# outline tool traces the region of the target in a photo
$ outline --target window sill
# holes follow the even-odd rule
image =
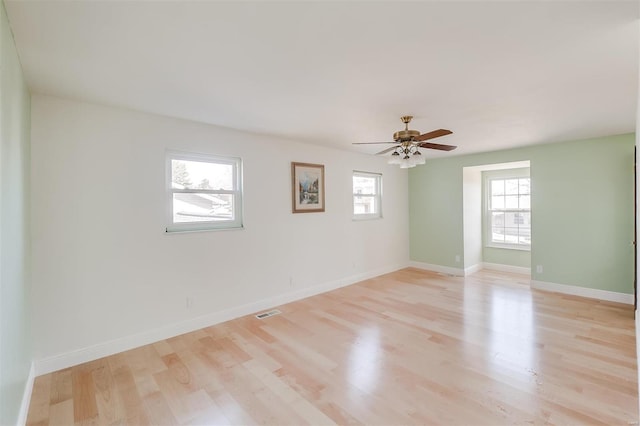
[[[527,251],[531,251],[531,247],[529,246],[510,244],[490,243],[485,245],[485,247],[490,248],[504,249],[511,250]]]
[[[183,228],[178,228],[166,227],[165,234],[173,234],[192,233],[218,231],[233,231],[244,230],[244,225],[239,226],[221,227],[205,227]]]
[[[378,220],[382,219],[382,216],[374,215],[360,215],[358,216],[353,216],[352,219],[354,221],[363,221]]]

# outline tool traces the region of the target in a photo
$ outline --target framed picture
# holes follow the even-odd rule
[[[323,212],[325,211],[324,169],[324,165],[304,163],[292,162],[292,213]]]

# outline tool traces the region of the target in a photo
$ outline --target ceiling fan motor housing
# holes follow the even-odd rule
[[[420,132],[415,130],[410,130],[406,129],[408,130],[402,130],[394,133],[393,139],[398,142],[404,142],[413,140],[416,137],[420,136]]]

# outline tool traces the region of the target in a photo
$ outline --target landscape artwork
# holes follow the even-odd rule
[[[292,213],[324,212],[324,165],[292,162]]]

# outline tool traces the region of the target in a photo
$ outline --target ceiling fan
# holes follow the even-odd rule
[[[452,134],[452,130],[440,129],[422,134],[415,130],[409,130],[408,125],[414,116],[402,116],[401,119],[405,125],[405,129],[394,133],[393,138],[394,142],[381,142],[355,143],[356,144],[395,144],[395,146],[379,152],[375,155],[381,155],[393,151],[389,164],[399,164],[401,168],[407,168],[414,167],[419,164],[425,164],[424,158],[418,148],[425,148],[446,151],[456,150],[457,146],[432,143],[424,141]]]

